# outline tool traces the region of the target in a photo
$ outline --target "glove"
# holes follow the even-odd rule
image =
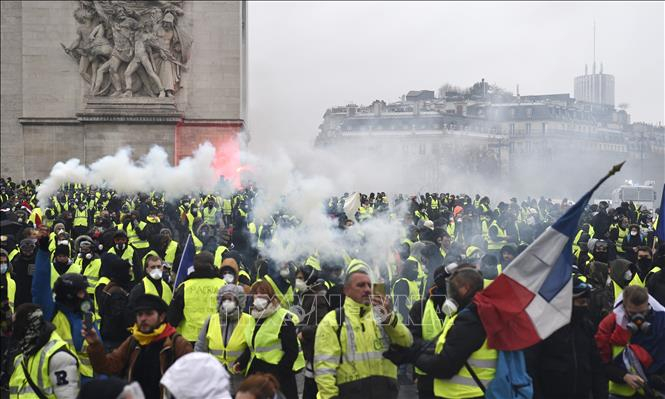
[[[414,363],[421,351],[421,345],[415,344],[410,347],[403,347],[396,345],[391,345],[388,351],[383,353],[383,357],[389,360],[398,366],[403,364]]]

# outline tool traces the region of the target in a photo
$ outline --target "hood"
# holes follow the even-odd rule
[[[607,281],[609,274],[609,266],[607,263],[596,261],[590,263],[589,279],[591,284],[595,287],[604,287]]]
[[[179,399],[231,399],[229,391],[229,374],[215,357],[207,353],[197,352],[193,352],[183,356],[179,359],[166,371],[161,379],[161,384],[165,386],[172,395]],[[202,375],[208,377],[202,379]]]
[[[238,303],[238,309],[245,309],[246,299],[246,295],[242,287],[234,284],[227,284],[219,288],[217,296],[217,306],[219,307],[221,304],[221,299],[224,295],[231,294],[237,299]]]
[[[624,288],[628,282],[625,281],[624,276],[625,272],[630,268],[631,262],[627,260],[623,259],[616,259],[609,262],[609,275],[612,280],[617,283],[620,287]]]

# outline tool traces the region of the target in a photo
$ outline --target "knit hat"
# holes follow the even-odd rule
[[[60,244],[62,245],[57,245],[54,252],[54,257],[60,255],[64,255],[68,257],[70,256],[70,250],[69,246]]]

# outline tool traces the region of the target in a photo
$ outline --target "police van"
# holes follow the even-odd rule
[[[655,182],[651,181],[648,181],[643,185],[632,184],[632,182],[627,182],[612,191],[612,204],[614,207],[619,206],[623,202],[628,202],[632,201],[636,206],[654,210],[656,206],[657,193],[654,188]]]

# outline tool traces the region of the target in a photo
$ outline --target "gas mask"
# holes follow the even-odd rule
[[[442,310],[445,315],[449,317],[454,315],[458,310],[458,306],[457,302],[453,299],[449,297],[446,297],[445,301],[442,306]]]
[[[307,286],[306,282],[302,279],[298,278],[295,281],[295,286],[297,291],[303,292],[303,291],[307,290]]]
[[[223,277],[223,279],[227,284],[231,284],[234,283],[235,278],[233,274],[231,273],[224,273],[222,277]]]
[[[237,307],[236,303],[232,300],[226,299],[227,300],[223,300],[220,307],[223,312],[227,314],[235,311]],[[255,307],[256,305],[256,300],[255,302]]]
[[[647,334],[650,330],[651,323],[647,319],[650,312],[645,313],[638,313],[631,316],[630,320],[627,324],[627,328],[634,334],[640,332]]]
[[[161,269],[157,268],[153,269],[149,272],[150,277],[155,280],[159,280],[162,278],[163,272]]]
[[[268,305],[268,300],[264,298],[256,298],[255,300],[254,298],[253,304],[254,308],[259,311],[265,310]]]

